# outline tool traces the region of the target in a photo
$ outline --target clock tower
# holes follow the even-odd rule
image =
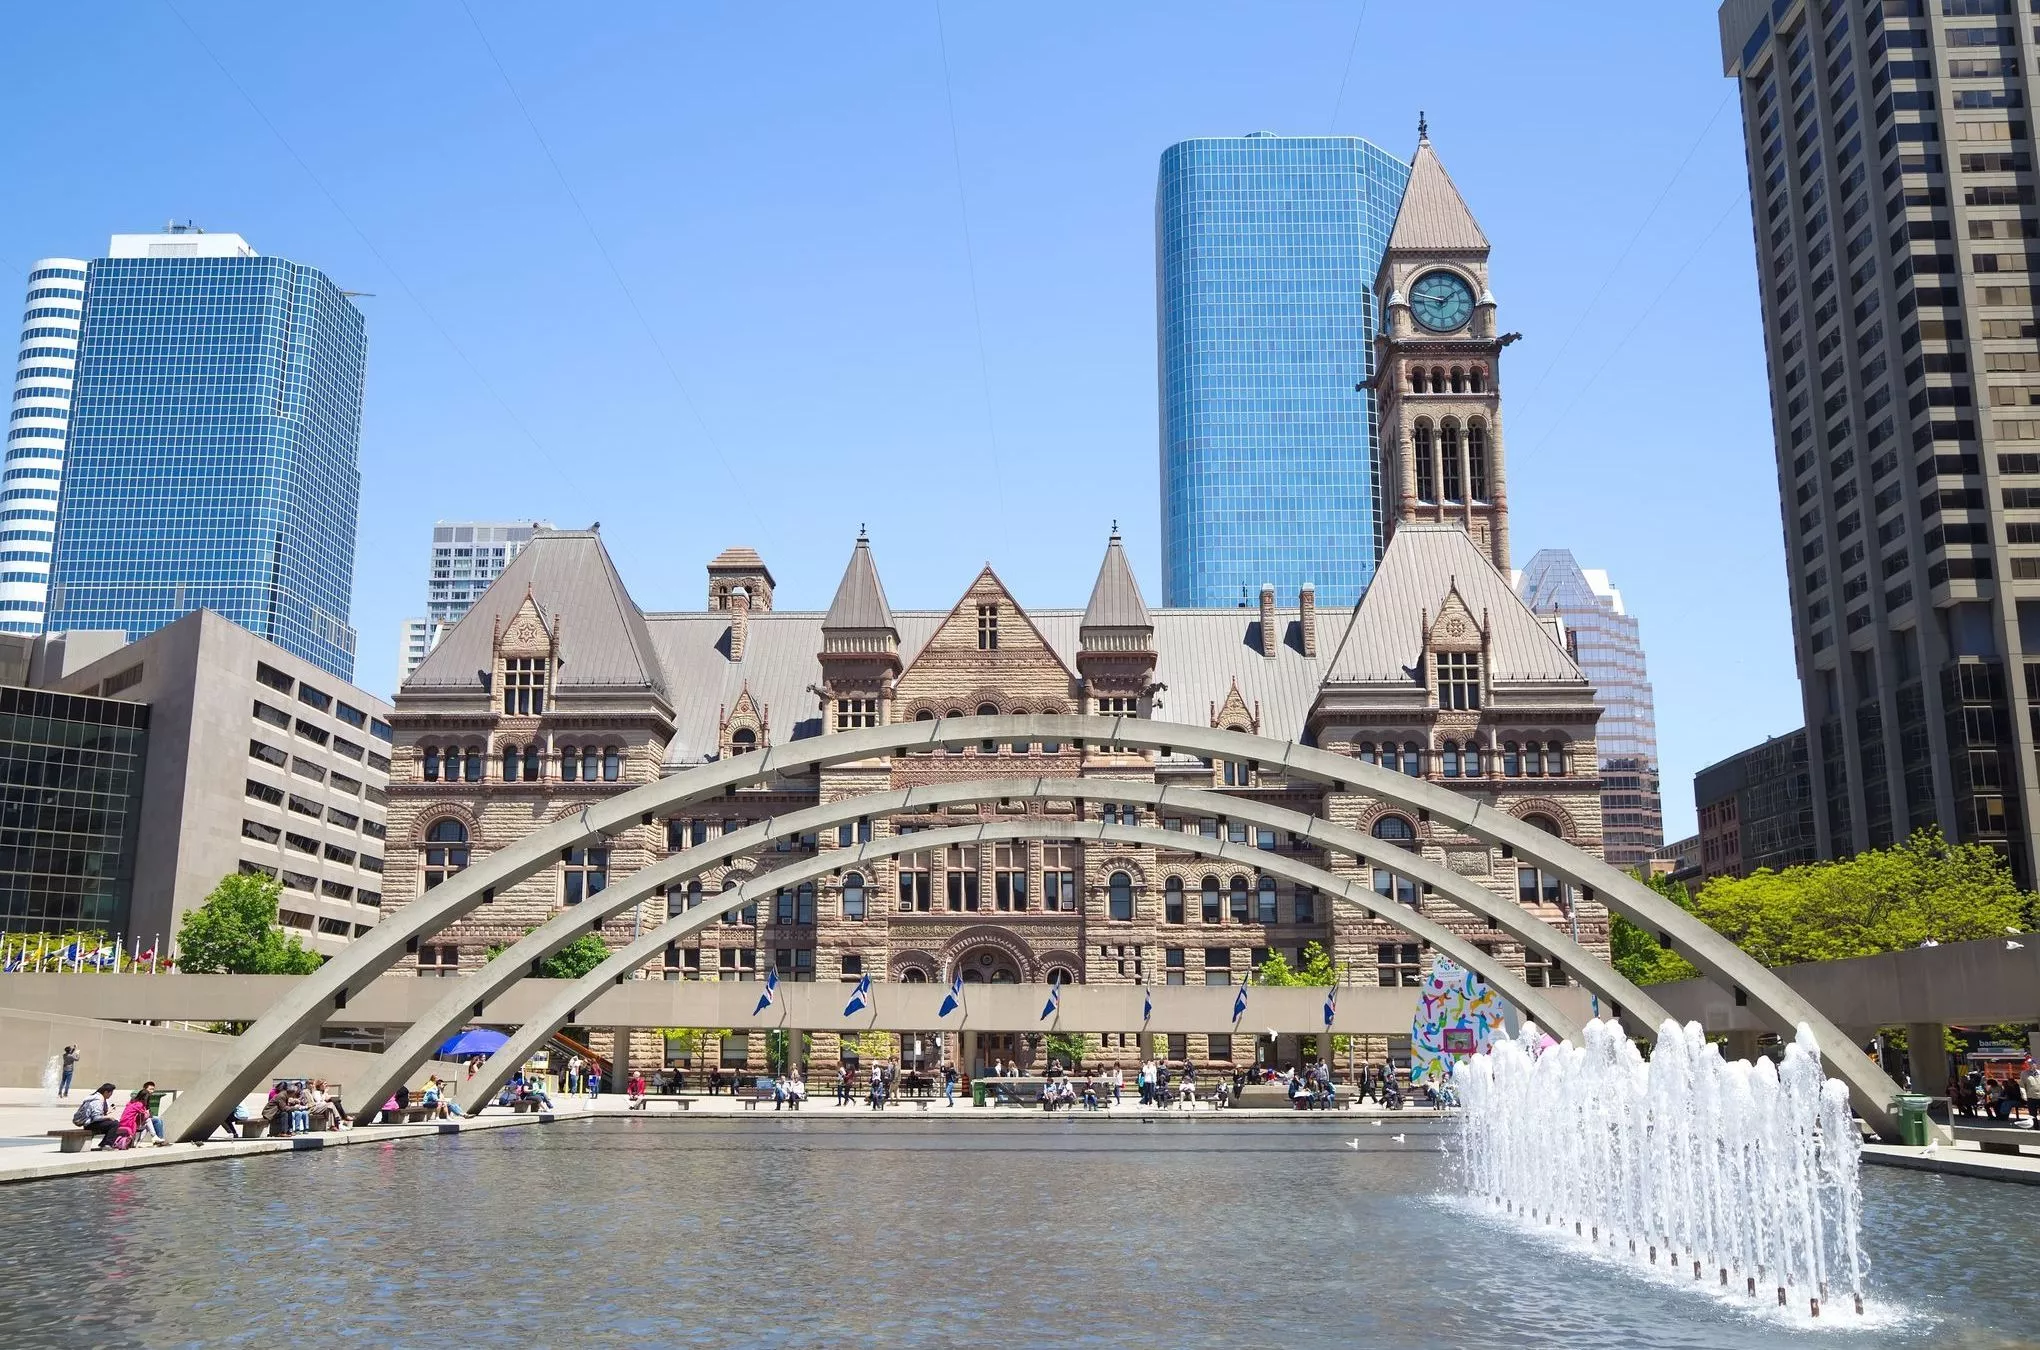
[[[1500,350],[1516,337],[1496,335],[1495,301],[1488,289],[1489,242],[1435,154],[1422,119],[1410,176],[1374,287],[1379,324],[1371,385],[1376,397],[1380,452],[1377,477],[1387,535],[1407,522],[1457,523],[1505,576],[1509,570],[1506,494],[1498,376]]]

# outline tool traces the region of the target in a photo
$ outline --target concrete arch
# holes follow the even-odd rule
[[[1734,989],[1776,1030],[1789,1035],[1800,1022],[1810,1026],[1831,1071],[1849,1084],[1858,1111],[1882,1132],[1891,1133],[1897,1086],[1809,1002],[1695,917],[1610,865],[1493,807],[1445,787],[1292,742],[1137,717],[1030,716],[917,720],[819,736],[697,766],[598,802],[489,856],[413,903],[401,907],[306,979],[240,1038],[171,1110],[170,1125],[190,1138],[255,1086],[279,1059],[345,1006],[346,996],[391,966],[412,945],[492,899],[494,893],[553,863],[560,851],[611,835],[679,807],[820,766],[983,739],[1053,741],[1077,749],[1093,742],[1248,761],[1263,769],[1391,800],[1551,870],[1650,932],[1717,982]],[[1627,984],[1603,963],[1590,959],[1571,968],[1583,976]],[[1563,935],[1539,923],[1550,937],[1532,944],[1548,952],[1562,949]],[[1226,797],[1227,814],[1245,817],[1243,799]],[[1125,801],[1127,783],[1116,783],[1108,795]],[[1654,1003],[1620,1000],[1633,1014]],[[1397,869],[1429,882],[1406,860]],[[1076,795],[1097,793],[1088,783]]]
[[[577,1020],[580,1010],[612,984],[619,984],[664,947],[716,921],[723,912],[758,899],[767,889],[766,877],[650,929],[580,979],[567,984],[523,1024],[463,1088],[463,1109],[477,1111],[561,1027]],[[932,847],[1022,839],[1106,841],[1195,852],[1223,860],[1237,860],[1254,851],[1237,844],[1143,827],[1037,817],[1028,819],[997,821],[878,839],[846,851],[848,858],[819,857],[797,861],[768,875],[814,876],[841,866]],[[1353,881],[1280,855],[1260,854],[1269,873],[1312,886],[1335,902],[1344,900],[1422,940],[1483,977],[1500,994],[1530,1018],[1560,1034],[1577,1036],[1579,1028],[1560,1007],[1464,938]],[[981,932],[974,947],[994,940]],[[1034,963],[1021,961],[1023,973]]]

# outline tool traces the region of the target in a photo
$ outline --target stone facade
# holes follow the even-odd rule
[[[647,615],[635,607],[594,531],[541,532],[398,694],[386,905],[413,899],[448,869],[606,796],[713,759],[867,726],[983,713],[1120,714],[1302,741],[1454,787],[1599,853],[1601,820],[1593,693],[1567,653],[1561,622],[1526,610],[1506,576],[1506,510],[1498,489],[1473,512],[1410,514],[1394,531],[1369,594],[1355,607],[1319,607],[1309,587],[1283,606],[1265,589],[1258,609],[1148,610],[1115,531],[1084,610],[1023,606],[988,565],[946,611],[893,612],[862,535],[826,615],[775,609],[771,573],[751,550],[730,550],[711,563],[705,610]],[[654,979],[817,980],[1239,983],[1276,953],[1295,965],[1311,943],[1327,947],[1348,983],[1416,986],[1430,958],[1399,930],[1297,886],[1170,848],[1033,842],[907,855],[781,890],[672,947],[645,972]],[[1335,792],[1242,764],[1102,745],[971,743],[844,763],[691,805],[503,893],[419,951],[421,975],[471,968],[578,896],[672,851],[704,847],[741,825],[806,807],[929,783],[1041,775],[1086,781],[1071,800],[954,805],[932,814],[873,817],[711,868],[686,889],[608,921],[611,942],[784,862],[875,837],[1016,815],[1112,820],[1235,839],[1356,879],[1461,931],[1539,984],[1567,980],[1563,970],[1386,868],[1321,853],[1289,835],[1115,802],[1113,781],[1203,786],[1334,820],[1447,865],[1607,952],[1606,912],[1491,848],[1364,794]],[[944,1035],[934,1030],[864,1051],[926,1062],[1038,1061],[1042,1047],[1027,1035]],[[1151,1049],[1218,1066],[1294,1056],[1300,1047],[1194,1034]],[[1422,273],[1421,230],[1400,227],[1383,277]],[[763,1036],[699,1048],[708,1062],[764,1066]],[[1092,1055],[1130,1065],[1143,1054],[1140,1037],[1115,1034]],[[814,1034],[798,1053],[826,1065],[842,1051],[836,1036]],[[1482,253],[1480,319],[1490,372],[1496,354]],[[1491,482],[1501,484],[1499,434],[1489,442]]]

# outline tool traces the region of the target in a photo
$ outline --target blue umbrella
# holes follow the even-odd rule
[[[439,1046],[437,1053],[440,1058],[456,1058],[474,1055],[491,1055],[507,1043],[508,1037],[505,1033],[484,1028],[469,1028],[457,1034]]]

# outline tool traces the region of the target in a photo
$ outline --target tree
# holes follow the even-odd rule
[[[1339,982],[1341,972],[1322,945],[1314,941],[1307,944],[1300,954],[1302,965],[1294,970],[1279,950],[1272,949],[1257,972],[1258,983],[1270,987],[1330,986]]]
[[[280,880],[259,874],[235,873],[224,876],[201,905],[182,916],[177,940],[180,968],[188,973],[305,974],[317,970],[325,958],[303,945],[295,935],[286,935],[279,923]]]
[[[1074,1071],[1080,1068],[1090,1045],[1088,1034],[1056,1031],[1047,1033],[1044,1039],[1046,1054],[1050,1060],[1059,1060],[1070,1070]]]
[[[586,975],[609,957],[610,951],[598,933],[590,932],[580,936],[539,963],[537,978],[574,980]],[[510,943],[490,945],[485,958],[492,961],[510,948]]]
[[[1675,952],[1666,950],[1657,942],[1654,934],[1617,915],[1611,914],[1610,940],[1611,962],[1617,971],[1633,983],[1642,986],[1696,977],[1699,971]],[[1667,876],[1642,876],[1638,878],[1681,908],[1691,911],[1694,907],[1692,896],[1685,885]]]

